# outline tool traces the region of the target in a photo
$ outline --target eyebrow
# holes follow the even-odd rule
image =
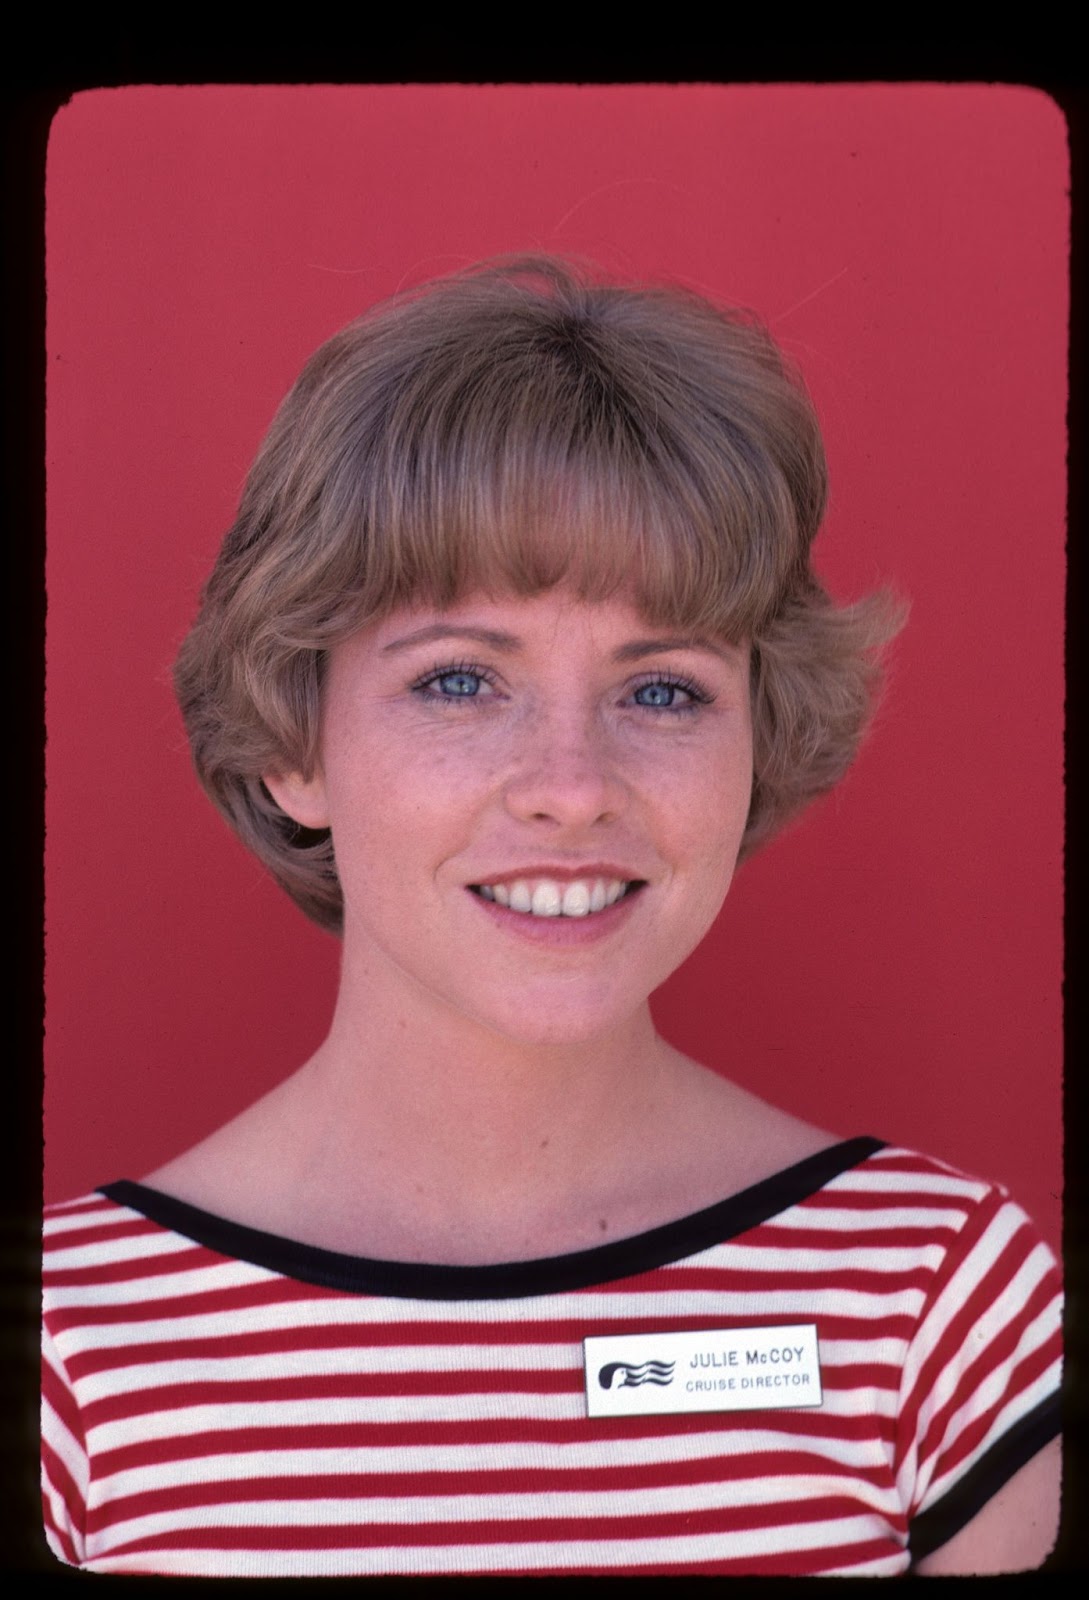
[[[507,654],[514,654],[522,648],[522,640],[506,631],[454,624],[435,623],[423,626],[382,646],[381,654],[392,654],[416,646],[453,638],[464,639],[483,644]],[[698,650],[710,653],[727,662],[736,660],[738,648],[700,636],[669,636],[632,640],[620,646],[613,654],[617,662],[628,662],[675,650]]]
[[[620,647],[615,653],[615,659],[622,662],[638,660],[646,656],[676,650],[696,650],[708,652],[727,662],[735,660],[738,653],[737,647],[719,643],[711,639],[700,636],[671,636],[667,637],[634,640]]]
[[[450,638],[461,638],[475,641],[507,653],[513,653],[521,648],[521,641],[515,636],[503,631],[462,625],[438,624],[424,626],[394,640],[382,647],[381,654],[389,654],[418,645]]]

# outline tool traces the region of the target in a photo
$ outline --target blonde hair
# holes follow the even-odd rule
[[[322,674],[328,651],[360,627],[410,602],[443,606],[472,591],[533,595],[561,583],[591,601],[624,591],[655,621],[753,645],[754,788],[743,855],[842,777],[853,758],[875,699],[878,651],[899,627],[897,608],[883,595],[844,608],[833,604],[811,572],[809,556],[827,498],[826,466],[817,420],[801,382],[757,320],[676,288],[618,285],[551,257],[480,264],[376,306],[319,348],[283,402],[261,446],[174,672],[198,776],[228,821],[308,915],[328,930],[340,930],[342,906],[331,837],[306,833],[276,805],[261,780],[266,771],[312,773],[317,762]]]

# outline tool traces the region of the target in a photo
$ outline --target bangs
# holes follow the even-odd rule
[[[530,596],[561,585],[589,601],[624,593],[652,621],[738,641],[755,635],[778,610],[808,539],[787,472],[741,425],[697,407],[668,367],[669,381],[623,381],[614,352],[607,373],[573,336],[559,350],[507,349],[441,377],[433,355],[423,382],[404,377],[372,432],[353,419],[354,446],[326,486],[322,516],[330,520],[328,542],[350,566],[337,574],[341,599],[352,593],[355,626],[404,605],[430,604],[442,609],[474,592]]]
[[[532,596],[561,585],[589,602],[624,593],[649,620],[735,640],[752,636],[778,608],[786,574],[772,558],[783,548],[753,537],[752,514],[719,486],[693,483],[680,474],[673,488],[660,470],[640,476],[610,461],[525,462],[502,462],[490,481],[474,467],[446,464],[447,484],[427,490],[414,505],[401,504],[396,542],[389,532],[363,559],[391,557],[387,570],[367,575],[364,587],[393,606],[422,602],[443,608],[475,592]]]

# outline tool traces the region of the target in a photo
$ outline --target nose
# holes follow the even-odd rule
[[[619,766],[618,755],[607,731],[591,711],[576,713],[569,710],[536,721],[525,732],[524,743],[506,786],[505,800],[508,811],[520,821],[547,822],[572,831],[614,821],[624,812],[628,803],[628,787]]]

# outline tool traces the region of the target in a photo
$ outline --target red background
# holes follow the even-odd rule
[[[592,257],[614,273],[671,277],[760,312],[805,372],[825,427],[834,490],[819,566],[844,599],[891,581],[914,605],[876,731],[847,784],[742,870],[713,934],[654,1002],[666,1036],[760,1093],[843,1134],[871,1131],[1008,1183],[1057,1242],[1060,1180],[1063,539],[1067,209],[1065,128],[1055,105],[1032,90],[989,86],[381,88],[134,88],[79,95],[54,122],[48,168],[49,503],[46,1196],[57,1199],[122,1175],[138,1177],[222,1122],[300,1062],[321,1040],[336,988],[337,944],[305,922],[219,822],[193,779],[168,672],[263,429],[307,354],[337,327],[392,290],[496,253],[535,248]]]

